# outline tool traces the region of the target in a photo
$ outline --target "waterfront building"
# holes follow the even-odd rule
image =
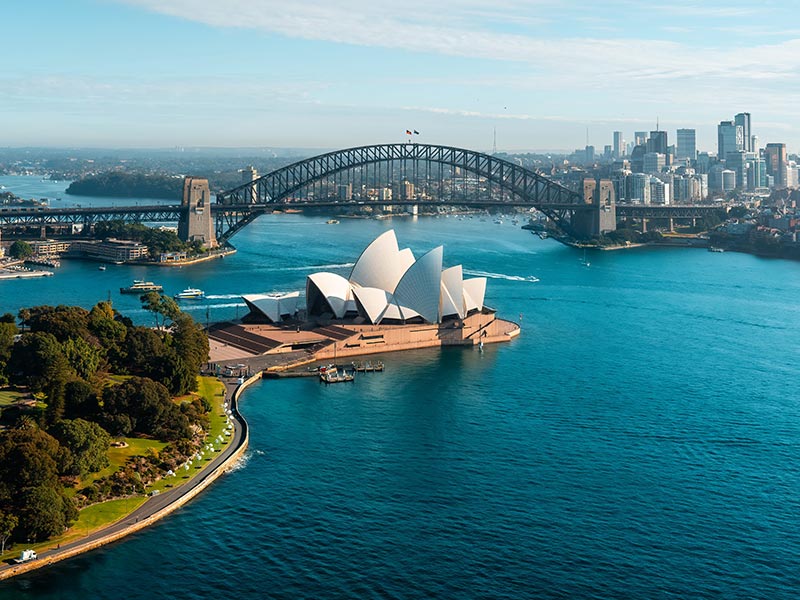
[[[70,253],[93,259],[112,262],[125,262],[139,260],[148,256],[148,247],[140,242],[129,240],[122,240],[111,238],[101,241],[95,241],[81,240],[72,242],[69,251]]]
[[[752,141],[751,136],[751,113],[742,113],[735,115],[734,121],[735,125],[742,128],[742,138],[743,146],[742,150],[745,152],[749,152],[753,151],[751,145]]]
[[[337,274],[325,272],[312,274],[307,278],[306,289],[307,313],[309,318],[331,316],[339,319],[356,315],[372,324],[425,322],[438,323],[447,318],[464,318],[470,312],[482,310],[486,285],[486,278],[464,279],[461,265],[442,270],[443,246],[435,248],[416,260],[410,248],[400,250],[394,231],[389,230],[374,240],[364,251],[355,264],[348,280]]]
[[[774,187],[781,188],[786,187],[786,170],[787,160],[786,145],[783,143],[768,143],[765,148],[764,152],[764,156],[766,163],[767,174],[774,178]]]
[[[719,160],[725,160],[728,154],[742,151],[744,146],[743,137],[743,130],[741,126],[737,125],[732,121],[722,121],[718,126],[718,156]]]
[[[71,241],[51,240],[34,240],[29,243],[34,254],[41,256],[62,254],[68,252],[72,243]]]
[[[696,130],[694,129],[682,128],[677,130],[677,139],[676,158],[681,159],[687,158],[693,161],[696,157]]]

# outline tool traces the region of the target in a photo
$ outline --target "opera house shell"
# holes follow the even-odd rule
[[[307,278],[306,287],[307,318],[330,317],[340,319],[352,318],[358,321],[374,324],[440,323],[444,320],[464,317],[473,312],[483,310],[486,278],[464,279],[461,265],[442,270],[443,248],[439,246],[415,260],[412,250],[399,248],[394,230],[389,230],[378,237],[365,249],[355,264],[349,278],[330,272],[314,273]]]

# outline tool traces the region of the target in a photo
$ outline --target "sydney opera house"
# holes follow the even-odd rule
[[[211,329],[212,352],[215,346],[228,359],[263,354],[293,352],[309,356],[309,360],[444,345],[471,345],[509,340],[520,332],[517,324],[497,318],[494,311],[484,305],[486,278],[464,278],[461,265],[443,268],[443,246],[438,246],[417,259],[409,248],[400,249],[394,231],[388,230],[369,244],[355,263],[348,277],[330,272],[315,272],[306,278],[304,308],[300,292],[244,295],[244,300],[251,312],[238,324],[221,324]]]

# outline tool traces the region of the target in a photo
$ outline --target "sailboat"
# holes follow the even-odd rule
[[[584,252],[583,257],[580,261],[583,266],[588,267],[589,267],[591,263],[587,260],[586,252],[586,248],[584,248]]]

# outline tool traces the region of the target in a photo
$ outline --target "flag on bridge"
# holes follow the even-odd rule
[[[415,135],[419,135],[419,131],[415,130],[413,130],[413,134]]]
[[[407,135],[412,135],[412,131],[407,129],[406,132]]]

